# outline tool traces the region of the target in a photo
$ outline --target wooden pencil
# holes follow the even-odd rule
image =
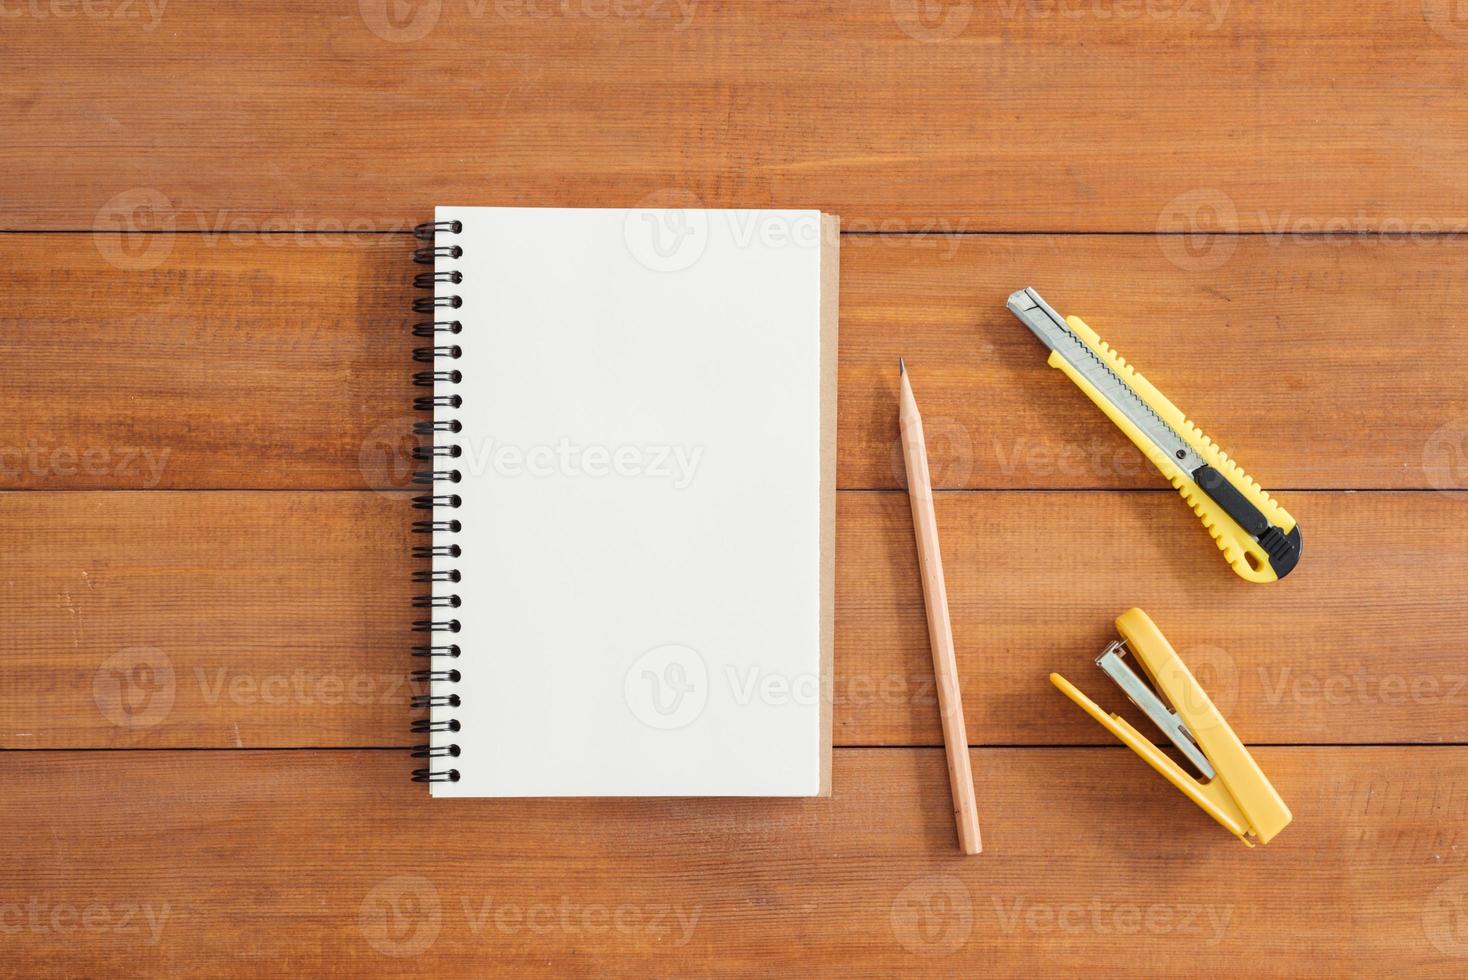
[[[952,796],[960,847],[969,856],[981,852],[981,839],[952,632],[922,422],[905,368],[905,361],[900,361],[900,401],[899,420],[925,605]]]

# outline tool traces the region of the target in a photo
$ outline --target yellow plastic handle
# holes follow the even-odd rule
[[[1151,461],[1162,475],[1167,478],[1201,521],[1232,568],[1240,577],[1253,582],[1272,582],[1278,578],[1265,549],[1169,457],[1162,453],[1133,423],[1059,354],[1052,351],[1047,363],[1067,375]],[[1181,435],[1205,462],[1220,473],[1275,526],[1288,535],[1297,524],[1247,473],[1217,447],[1189,419],[1077,316],[1065,318],[1071,329],[1166,422]]]
[[[1140,608],[1131,608],[1116,619],[1116,626],[1154,685],[1161,692],[1216,769],[1217,779],[1206,788],[1216,790],[1220,781],[1230,802],[1260,843],[1267,843],[1292,821],[1291,811],[1201,685],[1151,618]]]
[[[1217,822],[1246,844],[1252,847],[1249,823],[1223,787],[1214,783],[1204,784],[1195,779],[1119,715],[1107,713],[1060,674],[1052,673],[1048,676],[1052,684],[1141,758]]]

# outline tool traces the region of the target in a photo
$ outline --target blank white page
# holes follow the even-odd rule
[[[433,694],[459,696],[460,706],[434,709],[434,719],[458,719],[459,732],[434,734],[435,745],[459,745],[459,756],[432,762],[459,771],[459,781],[432,785],[435,796],[806,796],[829,791],[829,667],[834,494],[835,222],[814,211],[654,211],[442,207],[436,220],[462,222],[459,234],[439,234],[437,244],[462,246],[460,259],[439,258],[435,271],[462,273],[462,283],[438,285],[437,296],[461,296],[462,307],[437,313],[461,321],[460,358],[436,366],[462,372],[462,382],[435,389],[464,398],[459,410],[439,409],[436,419],[459,419],[462,432],[436,436],[440,445],[459,445],[460,483],[436,490],[460,494],[461,507],[434,516],[461,521],[460,532],[435,534],[435,544],[459,544],[463,554],[434,564],[461,572],[461,582],[436,584],[437,594],[462,596],[461,608],[435,612],[458,620],[458,658],[433,665],[460,671],[460,680],[435,682]]]

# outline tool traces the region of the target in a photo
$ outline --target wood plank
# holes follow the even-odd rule
[[[1121,694],[1092,664],[1115,635],[1114,617],[1136,605],[1151,615],[1246,741],[1267,743],[1465,741],[1468,682],[1461,641],[1468,624],[1468,557],[1462,546],[1468,494],[1302,493],[1294,495],[1305,546],[1301,567],[1287,579],[1265,586],[1247,583],[1232,573],[1191,511],[1172,493],[968,493],[940,495],[938,515],[971,744],[1070,744],[1110,739],[1048,684],[1048,672],[1061,672],[1110,710],[1132,713]],[[837,744],[940,744],[909,510],[901,494],[843,494],[838,546]]]
[[[1098,964],[1130,964],[1156,976],[1211,976],[1223,962],[1237,975],[1453,975],[1468,950],[1459,920],[1468,867],[1462,855],[1468,751],[1461,747],[1365,749],[1263,748],[1257,757],[1295,813],[1295,822],[1268,846],[1250,851],[1122,750],[979,750],[972,755],[985,797],[986,853],[967,860],[957,853],[939,750],[844,750],[836,754],[833,798],[822,800],[434,800],[406,781],[401,758],[383,752],[12,754],[0,757],[5,783],[0,812],[11,845],[0,852],[7,967],[26,975],[182,974],[519,975],[872,975],[1094,976]]]
[[[1336,242],[1245,237],[1217,268],[1191,269],[1166,238],[1051,237],[931,238],[898,245],[892,238],[843,239],[841,386],[841,486],[867,488],[904,486],[896,423],[897,359],[905,356],[925,423],[935,485],[952,488],[1159,487],[1159,476],[1135,448],[1063,375],[1045,365],[1045,347],[1005,309],[1008,294],[1028,284],[1036,288],[1064,315],[1080,315],[1267,489],[1468,487],[1468,332],[1456,329],[1446,310],[1468,291],[1468,239],[1403,245],[1367,240]]]
[[[2,641],[6,747],[84,746],[407,745],[411,625],[411,509],[401,495],[296,493],[84,493],[0,494],[0,515],[9,531],[7,551],[0,559],[4,617],[9,624]]]
[[[1124,700],[1091,665],[1121,611],[1138,604],[1155,618],[1247,741],[1267,743],[1468,742],[1468,675],[1462,663],[1462,638],[1468,630],[1468,559],[1461,546],[1468,493],[1298,493],[1306,556],[1300,570],[1281,583],[1259,587],[1235,578],[1190,512],[1170,493],[942,493],[938,507],[969,737],[977,745],[1104,743],[1109,737],[1049,687],[1047,673],[1059,670],[1111,708]],[[9,624],[0,647],[0,748],[396,746],[407,745],[411,511],[403,498],[371,493],[70,493],[0,494],[0,521],[13,530],[0,560],[0,613]],[[839,745],[941,745],[909,511],[901,493],[842,493],[838,509],[835,741]]]
[[[1468,488],[1468,332],[1456,329],[1451,313],[1468,303],[1468,240],[1315,242],[1245,237],[1222,266],[1200,274],[1174,264],[1158,238],[1087,236],[845,236],[843,248],[839,483],[847,489],[902,486],[895,402],[896,358],[906,356],[927,424],[935,483],[950,488],[1158,487],[1160,480],[1129,443],[1057,373],[1044,366],[1043,348],[1003,307],[1009,291],[1032,282],[1063,310],[1081,313],[1269,488]],[[402,484],[408,474],[405,407],[411,403],[409,247],[403,236],[116,236],[0,235],[7,309],[0,312],[0,348],[10,379],[0,395],[0,480],[5,488],[339,488]],[[157,264],[133,269],[129,255]]]
[[[0,40],[0,84],[8,124],[0,164],[7,176],[0,227],[86,229],[132,208],[127,193],[158,195],[176,226],[195,229],[403,227],[442,202],[627,206],[653,195],[719,206],[820,206],[866,228],[1130,230],[1269,229],[1296,223],[1463,231],[1468,202],[1459,164],[1465,155],[1463,27],[1445,3],[1134,3],[962,2],[937,8],[911,0],[712,4],[693,0],[543,3],[527,0],[434,0],[403,8],[372,0],[308,5],[271,0],[208,7],[152,1],[74,4],[12,4]]]
[[[407,239],[186,236],[124,243],[65,236],[2,237],[8,308],[0,317],[0,354],[7,362],[0,468],[6,488],[363,487],[371,474],[384,473],[383,483],[405,482],[413,386],[409,320],[412,262]],[[141,271],[128,266],[128,256],[158,257],[160,246],[167,252],[159,264]]]

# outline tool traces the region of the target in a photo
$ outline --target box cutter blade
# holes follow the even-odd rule
[[[1065,320],[1030,287],[1011,294],[1007,308],[1049,347],[1050,364],[1065,373],[1116,423],[1177,489],[1201,519],[1235,571],[1248,581],[1269,582],[1285,576],[1297,565],[1301,550],[1300,530],[1293,518],[1264,492],[1236,463],[1229,459],[1174,406],[1076,316]]]

